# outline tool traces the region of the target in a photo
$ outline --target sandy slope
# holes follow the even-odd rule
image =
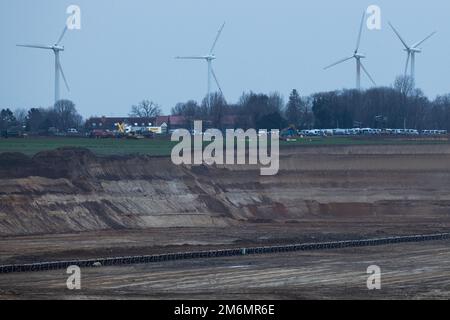
[[[212,168],[208,167],[175,167],[168,158],[134,157],[97,158],[88,151],[67,149],[41,153],[31,159],[17,154],[0,154],[0,236],[65,233],[90,231],[182,227],[228,227],[248,223],[302,223],[319,220],[329,223],[340,222],[376,222],[392,223],[401,219],[404,224],[420,221],[430,223],[447,223],[450,211],[450,146],[369,146],[296,148],[284,150],[281,157],[281,172],[275,177],[261,177],[257,168],[245,167]]]

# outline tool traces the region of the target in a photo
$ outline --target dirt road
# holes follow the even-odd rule
[[[0,275],[0,299],[26,299],[30,298],[57,299],[85,299],[89,298],[102,299],[112,298],[127,299],[257,299],[384,299],[450,299],[450,256],[449,241],[421,244],[406,244],[391,246],[289,254],[172,262],[158,264],[103,268],[82,270],[82,290],[76,292],[66,289],[67,276],[64,270],[40,273]],[[367,269],[371,265],[378,265],[381,269],[382,290],[369,292],[366,285],[368,276]]]

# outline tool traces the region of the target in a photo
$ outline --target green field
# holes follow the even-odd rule
[[[140,154],[156,156],[165,156],[170,155],[172,149],[176,142],[172,142],[168,139],[148,139],[138,140],[116,139],[99,139],[77,138],[18,138],[0,139],[0,153],[9,152],[20,152],[30,156],[42,151],[53,150],[62,147],[80,147],[87,148],[98,155],[119,155]],[[313,137],[299,139],[295,142],[280,142],[281,148],[291,146],[315,146],[338,145],[366,145],[389,144],[448,144],[448,140],[418,140],[396,139],[374,138],[336,137]]]
[[[0,139],[0,153],[7,152],[20,152],[30,156],[42,151],[53,150],[62,147],[78,147],[87,148],[98,155],[115,155],[138,154],[144,154],[157,156],[170,155],[172,147],[177,143],[166,140],[161,140],[157,139],[153,140],[148,139],[138,140],[116,139],[99,139],[77,138],[13,138],[9,139]]]

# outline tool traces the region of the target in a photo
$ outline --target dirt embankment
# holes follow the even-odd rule
[[[174,166],[169,158],[138,156],[101,158],[84,149],[63,149],[40,153],[32,158],[19,154],[0,154],[0,236],[78,232],[115,229],[144,229],[148,228],[234,226],[249,223],[306,223],[310,222],[335,223],[370,223],[387,224],[402,221],[406,224],[422,223],[446,227],[450,221],[450,146],[419,146],[394,146],[289,148],[282,151],[280,173],[273,177],[260,177],[258,168],[243,166],[215,168],[211,167],[186,167]]]

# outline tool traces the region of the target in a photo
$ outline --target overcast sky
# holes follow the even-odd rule
[[[82,30],[68,32],[63,42],[66,50],[61,56],[62,64],[71,88],[69,93],[61,84],[61,96],[73,100],[84,117],[95,115],[118,116],[127,115],[131,105],[147,98],[160,104],[166,114],[178,102],[194,99],[200,101],[206,94],[206,63],[202,61],[180,61],[173,58],[178,55],[202,55],[208,53],[220,25],[226,20],[226,26],[215,50],[217,57],[214,67],[228,102],[236,102],[243,91],[265,92],[278,91],[286,98],[294,87],[304,95],[320,91],[355,87],[355,63],[351,61],[324,72],[323,67],[339,59],[351,55],[355,47],[359,23],[363,10],[373,3],[382,8],[382,31],[364,30],[360,51],[368,55],[364,62],[378,85],[391,85],[396,75],[401,74],[407,58],[401,44],[386,24],[391,19],[408,43],[415,43],[436,29],[439,33],[423,45],[424,52],[417,56],[417,84],[433,99],[437,94],[450,93],[450,4],[448,0],[413,1],[407,0],[310,0],[110,0],[0,0],[0,108],[9,107],[13,109],[52,105],[54,94],[54,60],[52,52],[15,47],[15,43],[33,43],[54,44],[59,36],[67,20],[66,9],[70,4],[80,5],[82,12]],[[365,88],[371,84],[364,76],[362,83]]]

